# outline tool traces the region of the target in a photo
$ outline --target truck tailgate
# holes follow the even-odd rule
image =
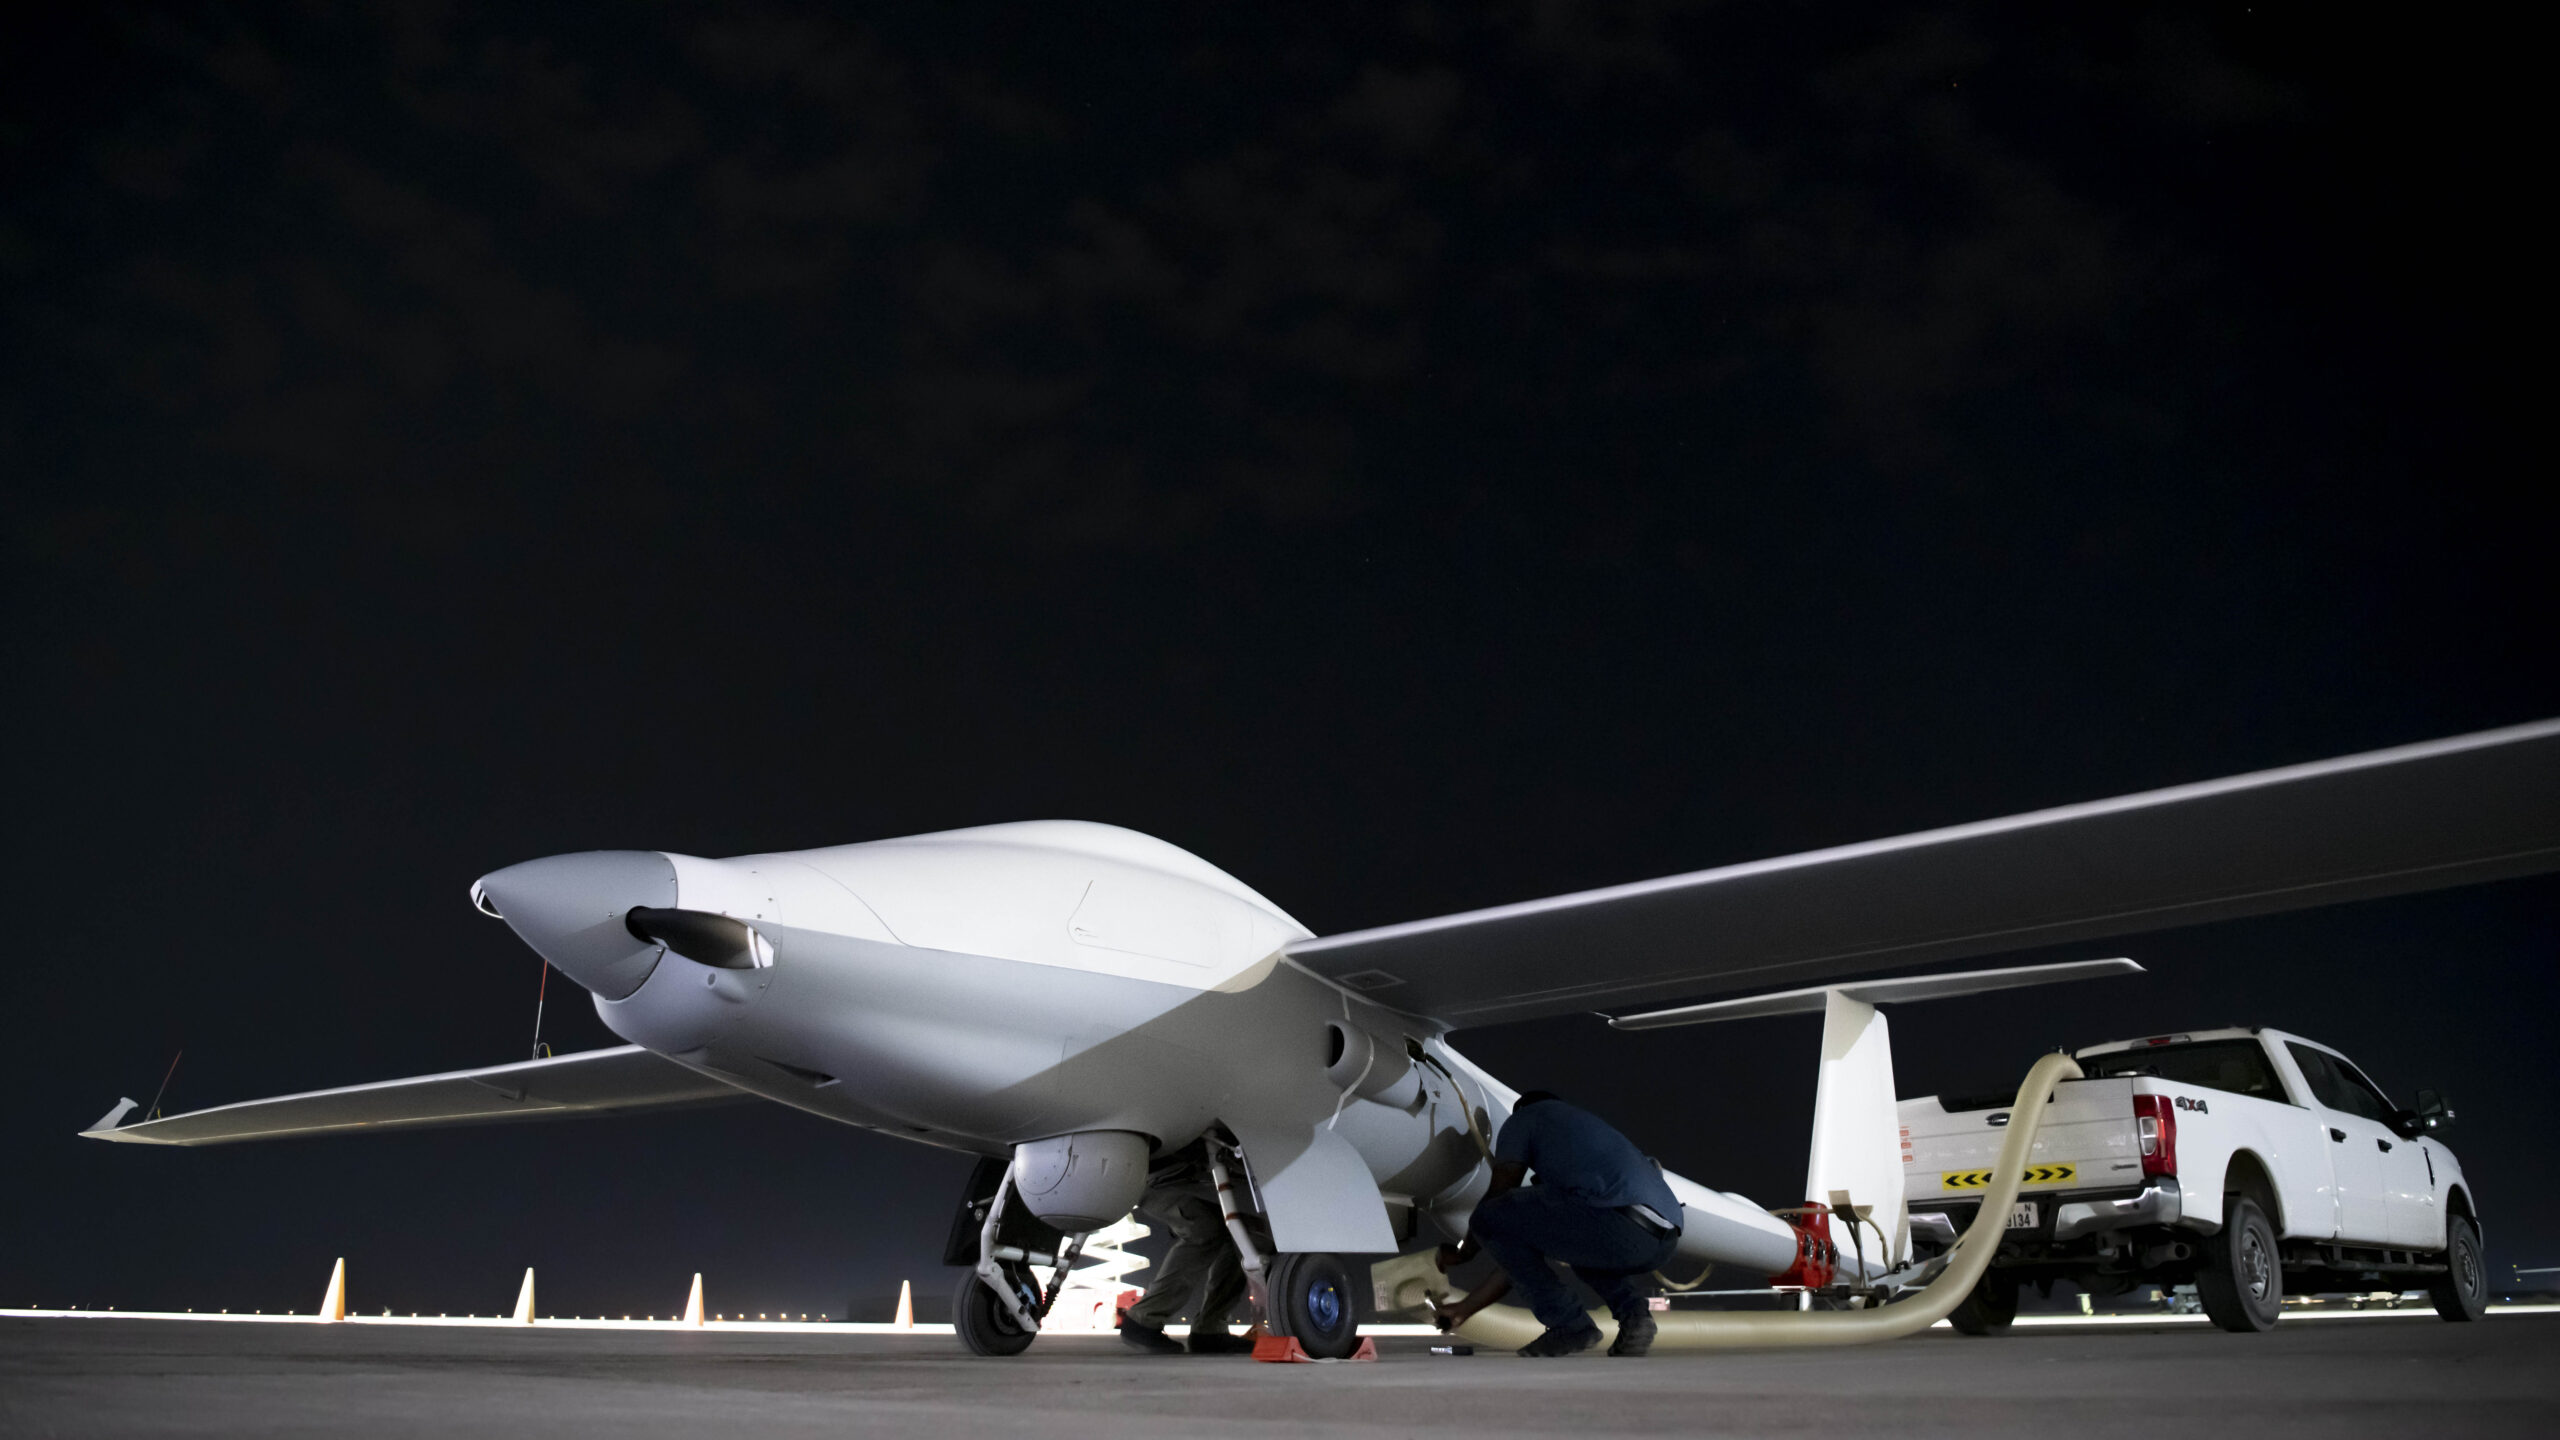
[[[2065,1082],[2058,1086],[2030,1153],[2030,1169],[2022,1194],[2122,1187],[2140,1183],[2141,1175],[2132,1103],[2133,1083],[2129,1077]],[[1979,1198],[2006,1137],[2007,1105],[1950,1111],[1934,1096],[1900,1102],[1898,1109],[1905,1140],[1906,1199],[1913,1208]]]

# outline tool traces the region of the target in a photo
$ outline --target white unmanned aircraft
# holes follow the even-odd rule
[[[1450,1032],[1476,1025],[1792,986],[1831,987],[1809,1195],[1872,1209],[1901,1249],[1891,1070],[1834,1074],[1864,1037],[1881,1054],[1883,1030],[1869,1003],[2129,969],[2123,962],[1850,983],[1898,967],[2560,869],[2560,720],[2546,722],[1377,929],[1318,938],[1250,887],[1172,844],[1103,824],[1046,820],[727,860],[641,850],[564,854],[498,869],[471,886],[471,899],[583,987],[624,1048],[247,1102],[125,1125],[129,1100],[86,1133],[99,1139],[173,1145],[655,1109],[759,1096],[849,1124],[981,1155],[945,1260],[967,1267],[954,1317],[972,1349],[1009,1354],[1028,1346],[1084,1235],[1128,1213],[1154,1155],[1207,1134],[1231,1203],[1268,1326],[1319,1354],[1346,1354],[1356,1338],[1350,1257],[1393,1255],[1425,1233],[1460,1234],[1489,1177],[1485,1147],[1516,1095],[1449,1046]],[[1777,1274],[1796,1264],[1809,1234],[1746,1200],[1673,1176],[1685,1209],[1681,1255]],[[1735,1014],[1726,1002],[1616,1017],[1630,1029]]]

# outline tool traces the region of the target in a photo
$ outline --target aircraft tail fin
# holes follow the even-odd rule
[[[1900,1123],[1888,1023],[1878,1005],[2144,972],[2131,959],[2117,958],[1842,983],[1627,1015],[1610,1020],[1614,1028],[1640,1030],[1820,1010],[1825,1017],[1804,1199],[1832,1209],[1831,1232],[1844,1268],[1855,1270],[1863,1258],[1867,1279],[1908,1260],[1909,1242],[1905,1196],[1907,1150]]]
[[[1905,1153],[1901,1137],[1888,1020],[1874,1005],[1834,990],[1825,994],[1825,1016],[1805,1196],[1832,1209],[1832,1237],[1845,1268],[1864,1262],[1864,1280],[1893,1267],[1907,1254],[1908,1240],[1903,1198]]]

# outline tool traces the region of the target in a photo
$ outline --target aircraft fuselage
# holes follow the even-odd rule
[[[1309,932],[1258,895],[1175,847],[1129,832],[1075,822],[1037,822],[823,850],[718,860],[650,852],[593,852],[530,862],[483,877],[474,894],[552,962],[592,991],[598,1015],[620,1036],[748,1091],[829,1119],[952,1148],[996,1155],[1041,1137],[1091,1130],[1131,1131],[1179,1145],[1216,1123],[1347,1141],[1385,1206],[1409,1204],[1462,1221],[1484,1177],[1467,1110],[1489,1135],[1513,1096],[1447,1048],[1436,1027],[1351,994],[1285,961],[1280,946]],[[706,964],[631,931],[631,910],[722,914],[751,926],[765,947],[744,963]],[[1412,1045],[1439,1063],[1413,1064]]]

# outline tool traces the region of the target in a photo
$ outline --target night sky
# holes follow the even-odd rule
[[[6,512],[7,848],[12,931],[0,1305],[309,1309],[341,1254],[360,1310],[500,1310],[533,1264],[547,1313],[668,1312],[702,1270],[714,1310],[829,1311],[948,1291],[937,1251],[967,1160],[771,1108],[173,1152],[73,1139],[121,1094],[148,1101],[180,1047],[168,1110],[524,1057],[540,962],[465,900],[472,878],[515,860],[592,847],[736,855],[1047,816],[1127,824],[1195,850],[1327,933],[2560,715],[2547,435],[2549,276],[2541,57],[2468,21],[2371,27],[2326,8],[1551,5],[999,7],[54,7],[0,46],[0,512]],[[2542,878],[2017,956],[2135,955],[2151,977],[1900,1010],[1903,1092],[2005,1086],[2051,1047],[2231,1022],[2282,1025],[2343,1047],[2392,1092],[2450,1091],[2494,1266],[2560,1263],[2559,880]],[[1683,1172],[1777,1205],[1799,1199],[1818,1022],[1808,1018],[1627,1036],[1580,1018],[1464,1032],[1456,1043],[1507,1079],[1591,1104]],[[557,976],[545,1035],[563,1051],[617,1043]]]

